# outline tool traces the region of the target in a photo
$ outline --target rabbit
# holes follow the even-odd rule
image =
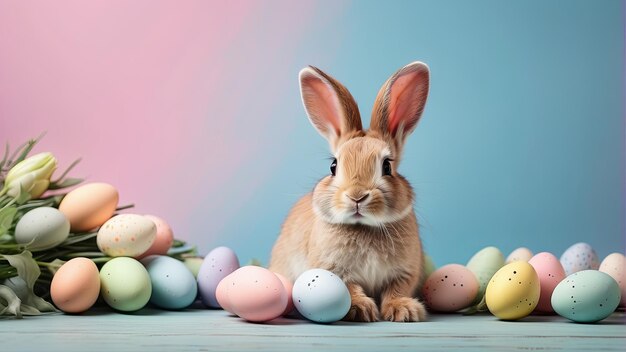
[[[329,143],[333,158],[329,174],[320,180],[311,192],[300,199],[288,214],[272,250],[269,269],[283,275],[293,281],[303,272],[312,268],[326,269],[339,276],[345,282],[351,297],[351,308],[343,320],[371,322],[379,320],[402,322],[422,321],[426,319],[426,311],[423,304],[414,296],[423,278],[423,253],[416,216],[413,210],[414,193],[408,181],[397,172],[406,138],[415,128],[423,112],[429,89],[429,67],[421,62],[413,62],[399,70],[386,81],[376,97],[369,130],[363,129],[357,104],[347,89],[335,79],[313,66],[302,69],[299,74],[301,97],[310,122]]]

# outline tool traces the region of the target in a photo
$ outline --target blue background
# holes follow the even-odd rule
[[[298,96],[297,71],[308,64],[316,65],[345,84],[359,103],[365,126],[369,124],[370,111],[379,86],[399,67],[418,59],[431,67],[431,91],[423,118],[408,143],[400,170],[414,186],[417,195],[416,210],[425,247],[438,266],[452,262],[465,263],[474,252],[488,245],[495,245],[506,254],[523,245],[536,252],[549,251],[559,256],[570,245],[581,240],[590,243],[602,258],[613,251],[625,251],[624,2],[620,1],[392,1],[388,2],[354,1],[335,21],[328,21],[323,11],[316,14],[322,24],[301,42],[296,62],[284,65],[293,74],[293,92],[281,98],[280,114],[297,121],[290,134],[282,135],[284,151],[271,176],[241,210],[245,217],[228,221],[219,242],[236,248],[243,262],[254,257],[266,263],[280,225],[293,203],[328,172],[328,145],[309,124]],[[259,155],[259,164],[268,161],[268,156]],[[253,175],[245,174],[239,182]]]

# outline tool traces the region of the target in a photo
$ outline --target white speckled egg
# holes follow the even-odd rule
[[[142,264],[133,258],[125,257],[116,257],[104,264],[100,271],[101,291],[102,297],[108,305],[117,310],[124,311],[135,311],[144,307],[148,302],[151,296],[152,288],[149,274]]]
[[[577,322],[581,322],[585,323],[594,322],[604,319],[614,312],[620,301],[621,296],[619,287],[614,279],[606,273],[595,270],[583,270],[570,275],[555,288],[552,295],[551,302],[555,312],[564,317]]]
[[[351,298],[348,290],[342,279],[331,272],[323,269],[310,269],[299,276],[294,283],[293,287],[292,296],[294,304],[299,313],[306,318],[319,323],[329,323],[337,321],[343,318],[349,311],[351,304]]]
[[[97,235],[97,244],[99,249],[104,253],[113,257],[124,256],[135,257],[140,255],[147,251],[155,240],[156,232],[156,226],[154,222],[143,216],[135,214],[122,214],[114,217],[105,222],[100,228]]]
[[[40,251],[49,249],[57,246],[67,239],[69,235],[70,224],[66,217],[57,208],[47,207],[40,207],[27,212],[18,222],[15,229],[15,239],[17,243],[27,245],[27,249],[31,251]]]
[[[621,297],[620,306],[622,307],[626,306],[626,258],[623,254],[619,253],[612,253],[605,258],[600,265],[599,270],[611,276],[617,282],[621,292]]]
[[[517,261],[523,261],[527,262],[532,258],[533,254],[528,248],[524,247],[520,247],[512,251],[507,257],[504,264],[508,264]]]
[[[567,276],[579,271],[591,269],[596,270],[599,268],[599,262],[597,254],[589,244],[583,242],[579,242],[569,247],[561,256],[560,261],[564,269]]]
[[[497,271],[492,278],[487,288],[485,296],[486,303],[489,311],[497,317],[504,320],[514,320],[522,318],[530,314],[535,308],[538,302],[540,294],[540,283],[536,272],[532,265],[524,261],[517,261],[506,265]]]
[[[495,273],[498,270],[504,265],[504,257],[501,251],[495,247],[491,246],[482,249],[473,256],[468,262],[466,268],[473,272],[479,284],[479,289],[474,303],[480,302],[484,296],[486,288],[491,278]]]
[[[152,285],[152,293],[150,298],[150,302],[159,307],[167,309],[182,309],[192,304],[196,297],[197,293],[197,283],[191,271],[179,260],[166,256],[151,255],[141,260],[141,262],[149,273]]]
[[[442,312],[454,312],[469,307],[476,297],[479,290],[479,284],[474,274],[467,268],[459,264],[448,264],[438,269],[427,278],[422,291],[425,302],[429,309]]]
[[[221,308],[216,297],[216,289],[221,280],[239,268],[239,261],[234,251],[227,247],[217,247],[207,254],[199,270],[197,277],[198,286],[200,295],[204,304],[210,307],[217,308]]]

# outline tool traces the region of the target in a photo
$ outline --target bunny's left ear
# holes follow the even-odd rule
[[[429,89],[429,69],[427,65],[421,62],[414,62],[403,67],[388,79],[381,88],[376,99],[373,110],[370,127],[372,131],[377,131],[386,139],[393,143],[399,153],[407,137],[415,128],[421,116],[425,106]]]

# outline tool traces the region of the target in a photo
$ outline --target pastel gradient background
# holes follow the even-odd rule
[[[0,1],[0,141],[14,145],[48,131],[37,151],[50,150],[58,156],[62,169],[78,157],[84,158],[73,174],[118,186],[123,204],[136,203],[136,212],[157,214],[169,220],[177,236],[198,245],[202,255],[219,244],[235,248],[242,262],[255,257],[266,263],[275,238],[291,205],[329,171],[327,144],[308,123],[299,97],[297,74],[302,67],[312,63],[344,82],[357,99],[367,126],[374,97],[382,82],[397,69],[414,60],[426,61],[432,70],[430,96],[422,121],[409,140],[401,171],[417,189],[416,209],[425,246],[437,264],[464,262],[479,248],[493,244],[507,253],[518,246],[559,254],[576,241],[588,241],[602,256],[625,249],[624,1],[215,1],[4,1]]]

